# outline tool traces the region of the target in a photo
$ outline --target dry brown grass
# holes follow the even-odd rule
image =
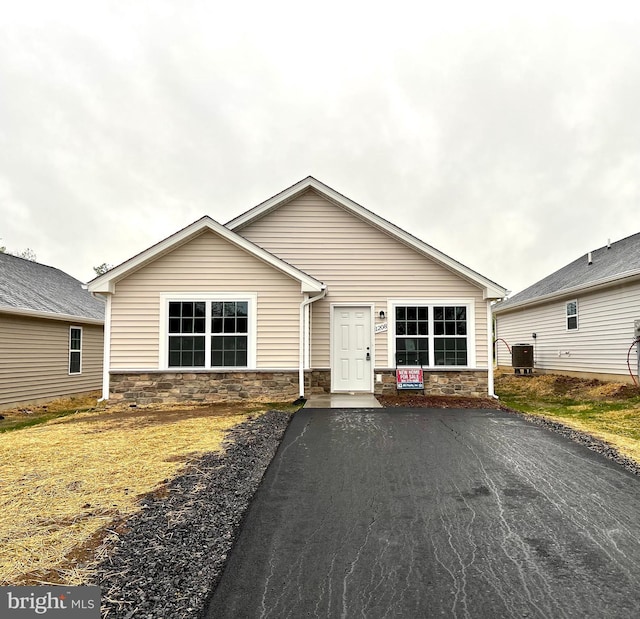
[[[86,568],[74,564],[82,549],[110,524],[136,512],[140,496],[152,491],[177,474],[187,460],[195,454],[220,450],[225,431],[257,413],[239,405],[216,405],[204,410],[115,410],[80,413],[28,428],[0,434],[0,585],[54,581],[72,585],[86,580]]]

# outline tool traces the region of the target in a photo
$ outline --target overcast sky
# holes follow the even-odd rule
[[[207,213],[222,224],[309,174],[512,291],[520,290],[588,251],[640,231],[640,2],[401,2],[315,2],[115,1],[19,0],[0,7],[0,243],[9,251],[34,250],[40,263],[51,264],[86,282],[93,277],[93,265],[121,262]]]

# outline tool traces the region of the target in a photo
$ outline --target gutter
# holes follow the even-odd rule
[[[111,319],[111,294],[92,292],[93,297],[104,299],[105,303],[105,315],[103,337],[103,365],[102,388],[102,395],[98,402],[107,401],[110,395],[110,377],[109,373],[110,369]]]
[[[616,284],[620,284],[627,280],[632,280],[640,277],[640,270],[630,271],[587,283],[560,290],[530,299],[518,302],[510,303],[504,307],[494,307],[493,314],[497,315],[530,306],[542,304],[548,301],[573,296],[577,293],[584,291],[590,292],[609,287]]]
[[[0,313],[12,314],[13,315],[22,316],[75,323],[102,325],[104,324],[104,319],[100,319],[67,314],[58,313],[8,306],[0,307]]]
[[[493,357],[494,353],[493,322],[493,318],[492,309],[490,301],[487,301],[487,339],[488,353],[487,357],[488,375],[488,396],[495,399],[499,399],[494,390],[494,361]]]
[[[304,376],[306,351],[305,340],[305,335],[307,323],[307,308],[314,302],[323,299],[327,293],[327,288],[325,284],[323,284],[323,288],[320,294],[310,298],[306,293],[305,298],[300,304],[299,335],[299,397],[304,399]]]

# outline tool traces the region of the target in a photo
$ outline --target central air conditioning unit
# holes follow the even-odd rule
[[[532,344],[516,344],[512,346],[512,366],[514,369],[515,374],[532,374],[534,366],[534,349]]]

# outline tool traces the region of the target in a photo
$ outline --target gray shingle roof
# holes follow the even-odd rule
[[[88,291],[83,289],[81,282],[58,269],[0,252],[0,307],[6,311],[11,309],[26,310],[100,320],[104,320],[104,302],[92,296]]]
[[[532,302],[541,297],[557,294],[579,288],[586,288],[600,282],[632,275],[640,274],[640,233],[638,233],[588,253],[529,287],[507,300],[496,305],[495,310],[500,311],[508,307]],[[591,264],[589,264],[589,253],[591,253]]]

